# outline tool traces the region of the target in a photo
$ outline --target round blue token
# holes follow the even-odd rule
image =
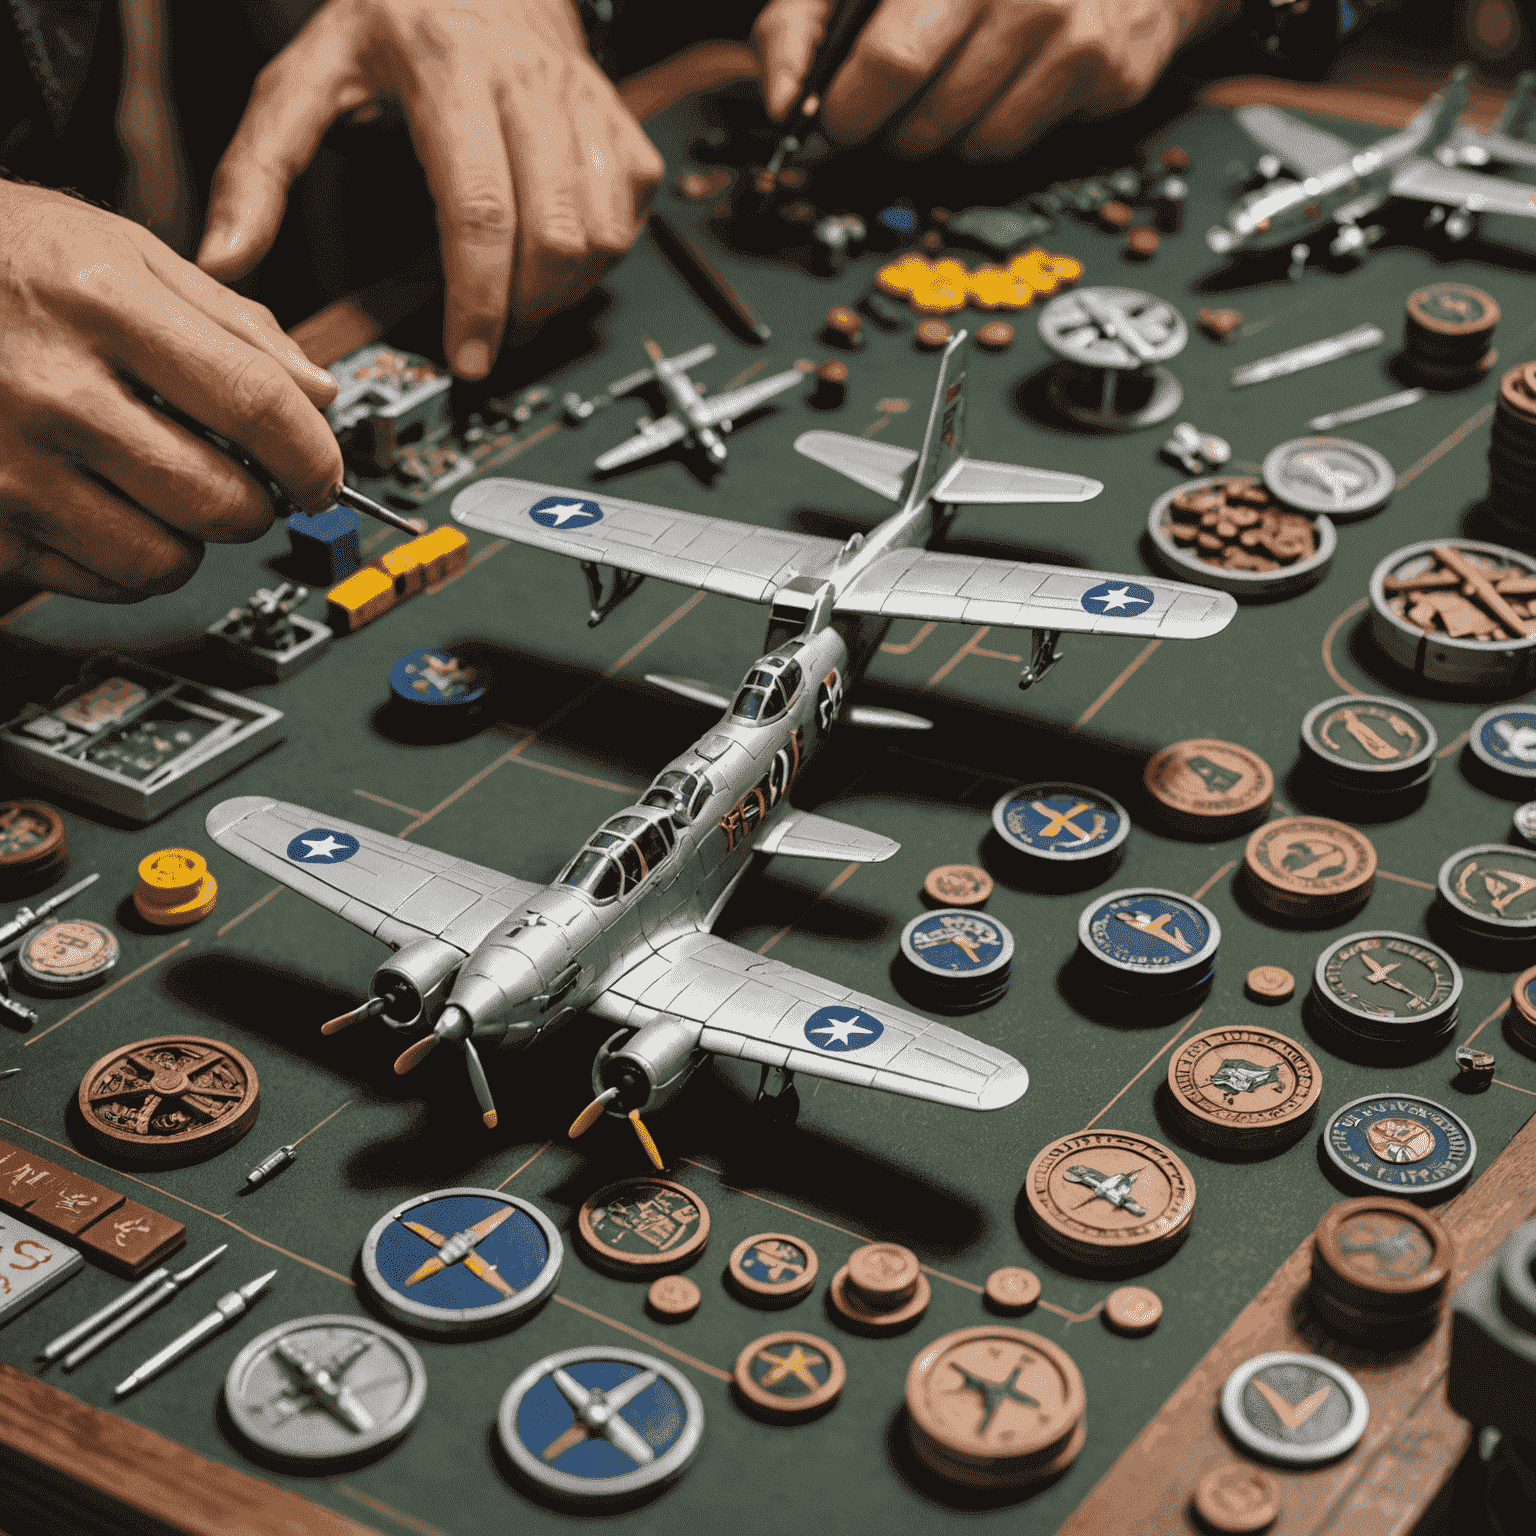
[[[944,908],[926,912],[908,922],[901,933],[900,951],[905,960],[926,976],[962,983],[991,978],[1010,967],[1015,945],[1011,932],[994,918],[971,910]]]
[[[441,648],[423,647],[408,652],[393,664],[388,675],[391,692],[401,700],[414,706],[466,708],[482,700],[487,690],[487,680],[480,670]]]
[[[1489,709],[1475,721],[1469,733],[1469,746],[1478,760],[1500,775],[1518,779],[1536,779],[1536,711],[1527,706],[1506,706]]]
[[[459,1186],[403,1201],[373,1225],[362,1247],[363,1274],[380,1305],[397,1319],[436,1334],[479,1329],[513,1320],[543,1299],[555,1286],[563,1258],[563,1243],[553,1223],[531,1203],[495,1190]]]
[[[1121,986],[1185,987],[1201,984],[1213,968],[1222,932],[1216,915],[1197,901],[1170,890],[1138,887],[1117,891],[1095,899],[1081,913],[1078,928],[1080,948],[1097,964],[1108,969],[1110,983]]]
[[[624,1497],[675,1478],[685,1469],[701,1442],[704,1408],[696,1389],[673,1365],[636,1351],[610,1346],[585,1346],[547,1355],[520,1374],[503,1395],[497,1419],[500,1442],[518,1471],[546,1492],[584,1504]]]
[[[1118,802],[1101,791],[1073,783],[1051,781],[1020,786],[998,800],[991,811],[994,829],[1006,845],[1028,855],[1053,862],[1079,862],[1103,857],[1124,843],[1130,829],[1130,817]]]
[[[1322,1137],[1329,1158],[1346,1177],[1368,1191],[1419,1198],[1438,1196],[1465,1179],[1475,1163],[1477,1148],[1472,1130],[1460,1116],[1441,1104],[1415,1094],[1382,1093],[1364,1096],[1345,1104],[1330,1117]]]

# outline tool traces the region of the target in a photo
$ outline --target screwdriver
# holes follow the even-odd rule
[[[786,131],[766,168],[769,175],[776,175],[788,157],[798,152],[820,107],[823,93],[851,52],[858,35],[880,4],[880,0],[841,0],[835,7],[800,88],[800,100],[786,117]]]

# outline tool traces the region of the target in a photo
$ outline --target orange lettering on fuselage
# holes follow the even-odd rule
[[[767,772],[759,782],[745,793],[719,820],[719,825],[726,838],[728,849],[733,850],[788,792],[798,774],[803,754],[803,728],[796,728],[790,735],[785,746],[775,753]]]

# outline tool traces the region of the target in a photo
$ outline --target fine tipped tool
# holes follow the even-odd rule
[[[22,1070],[20,1067],[13,1067],[0,1070],[0,1079],[4,1079],[17,1074]]]
[[[788,157],[798,152],[819,111],[823,94],[838,70],[847,59],[860,32],[878,7],[880,0],[841,0],[834,8],[800,89],[800,99],[786,118],[786,131],[767,167],[768,174],[776,175]]]
[[[414,537],[418,536],[419,529],[405,518],[351,487],[340,483],[333,492],[336,503],[365,514]]]
[[[70,1371],[166,1302],[182,1288],[211,1267],[228,1248],[225,1243],[180,1273],[167,1273],[145,1293],[142,1284],[133,1290],[141,1293],[136,1301],[117,1312],[103,1326],[64,1356],[61,1368]]]
[[[119,1398],[127,1395],[165,1371],[189,1354],[208,1338],[224,1329],[244,1315],[249,1305],[270,1283],[279,1271],[274,1269],[218,1299],[216,1308],[154,1355],[114,1388],[114,1396]]]
[[[92,873],[64,891],[52,897],[34,910],[24,906],[18,909],[10,921],[0,927],[0,943],[5,943],[21,934],[99,879],[99,873]]]
[[[771,330],[700,248],[661,214],[653,212],[649,218],[649,229],[658,246],[691,285],[695,287],[712,307],[722,308],[745,339],[754,342],[765,342],[771,338]]]

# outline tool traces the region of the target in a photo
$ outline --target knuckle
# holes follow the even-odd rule
[[[275,365],[260,357],[250,357],[243,362],[228,382],[227,389],[238,420],[251,425],[266,425],[282,418],[289,382]]]
[[[869,61],[878,73],[904,87],[911,89],[922,83],[929,75],[932,62],[918,38],[905,34],[886,34],[870,40],[867,45]]]
[[[589,247],[586,235],[572,217],[556,215],[535,219],[529,233],[531,244],[539,250],[542,259],[555,265],[568,267],[580,264],[587,256]]]
[[[128,594],[124,601],[139,601],[150,596],[167,593],[184,585],[199,568],[203,555],[203,545],[182,542],[157,529],[145,532],[131,548],[122,550],[124,558],[110,578]]]
[[[261,536],[273,522],[273,511],[267,499],[254,484],[241,478],[221,478],[207,486],[200,500],[199,536],[211,542],[224,543],[244,543]]]
[[[515,222],[511,203],[501,192],[487,188],[469,190],[455,198],[450,212],[449,221],[454,233],[475,242],[492,243],[503,241],[511,235]]]

